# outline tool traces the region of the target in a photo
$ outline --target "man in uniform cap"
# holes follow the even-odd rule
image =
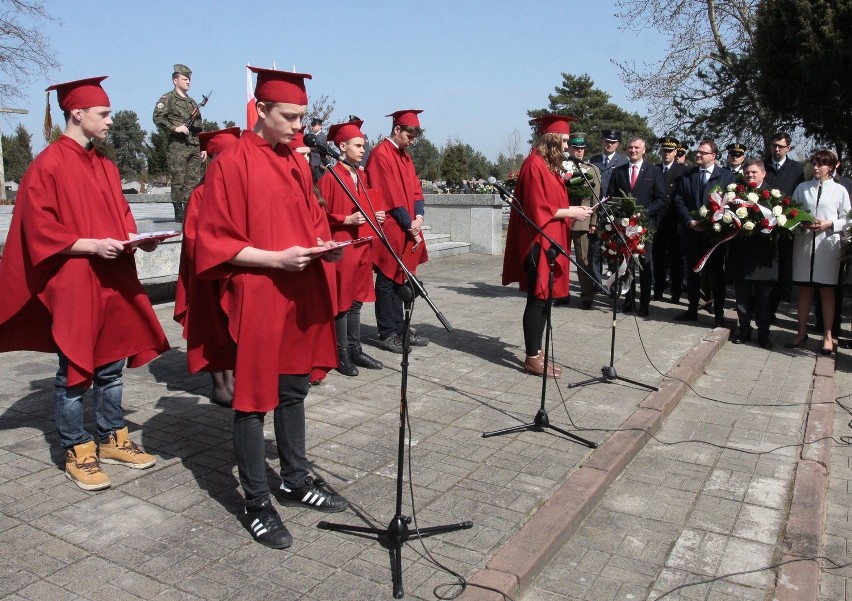
[[[378,144],[370,154],[366,169],[371,185],[381,190],[383,206],[377,207],[391,217],[385,221],[383,229],[392,247],[412,274],[416,273],[417,265],[429,260],[422,232],[425,209],[423,194],[420,182],[407,149],[422,133],[418,115],[423,110],[407,109],[397,111],[387,116],[393,119],[391,135]],[[405,276],[392,256],[382,245],[375,244],[373,257],[376,273],[375,291],[376,295],[375,311],[381,347],[392,352],[402,353],[404,329],[403,302],[397,294]],[[411,331],[408,336],[411,345],[426,346],[428,339]]]
[[[683,144],[679,144],[676,151],[676,159],[677,163],[685,165],[688,152],[687,147]]]
[[[615,129],[602,129],[601,134],[602,152],[590,158],[589,162],[599,168],[601,173],[601,189],[605,195],[609,187],[610,178],[614,169],[621,165],[627,164],[627,157],[617,152],[622,138],[622,131]],[[592,262],[594,278],[598,283],[601,279],[601,245],[599,235],[590,235],[590,255]]]
[[[232,364],[223,367],[235,368],[233,440],[240,482],[246,499],[242,521],[256,541],[273,548],[287,548],[293,541],[272,503],[265,458],[264,419],[272,411],[282,482],[278,495],[282,503],[330,512],[345,510],[349,503],[310,475],[305,449],[305,398],[309,390],[310,372],[315,367],[331,369],[338,364],[333,320],[336,310],[332,261],[339,260],[342,251],[334,247],[325,213],[313,197],[313,184],[308,163],[287,146],[301,127],[308,103],[305,85],[306,74],[248,67],[257,74],[255,93],[258,121],[253,131],[245,131],[237,142],[216,157],[207,170],[198,221],[195,259],[198,278],[218,280],[222,291],[215,303],[226,318],[203,333],[217,340],[233,340]]]
[[[658,139],[662,160],[658,167],[662,173],[667,199],[667,207],[661,219],[654,237],[654,252],[653,256],[654,272],[654,300],[662,300],[666,285],[668,268],[670,287],[671,303],[679,304],[683,286],[683,255],[678,227],[679,222],[674,205],[674,197],[681,178],[686,171],[686,166],[676,161],[676,157],[680,142],[670,135]]]
[[[131,441],[122,413],[122,372],[126,359],[131,367],[141,366],[169,348],[166,337],[138,278],[130,241],[137,227],[122,191],[118,168],[92,147],[91,140],[105,140],[112,122],[109,97],[100,85],[105,76],[54,85],[66,122],[64,134],[40,153],[22,178],[0,267],[0,278],[6,291],[0,296],[0,351],[27,350],[58,353],[59,365],[55,381],[55,419],[64,456],[66,476],[84,490],[99,490],[110,486],[110,480],[100,467],[100,462],[145,469],[157,461]],[[98,439],[84,429],[83,394],[92,385]],[[153,250],[157,243],[147,243],[142,250]]]
[[[726,160],[726,169],[733,172],[735,174],[743,174],[743,170],[745,161],[745,157],[747,150],[742,144],[735,142],[726,146],[727,155]]]
[[[160,130],[168,136],[168,159],[171,183],[171,195],[176,221],[182,223],[189,195],[200,179],[201,165],[206,156],[200,149],[198,135],[202,130],[202,118],[199,110],[188,128],[185,123],[199,105],[187,94],[191,84],[192,71],[183,64],[175,64],[173,68],[172,80],[174,88],[159,98],[153,113],[153,121]]]
[[[575,258],[578,266],[577,275],[581,290],[580,299],[582,311],[591,309],[596,289],[593,277],[593,270],[589,236],[595,234],[597,225],[597,213],[593,213],[590,219],[584,220],[574,219],[571,223],[571,241],[574,247]],[[576,162],[574,176],[579,175],[586,178],[592,185],[593,195],[588,188],[588,184],[581,182],[587,193],[582,195],[582,199],[578,204],[569,191],[569,200],[572,206],[592,206],[601,195],[601,174],[599,168],[594,165],[582,165]],[[568,154],[573,158],[584,160],[586,145],[586,132],[570,132],[568,143]]]
[[[310,165],[314,183],[317,183],[322,176],[324,172],[320,154],[317,150],[311,149],[310,154]],[[322,131],[323,127],[323,120],[315,117],[310,120],[310,129],[312,133],[320,143],[325,144],[327,140],[325,135]]]

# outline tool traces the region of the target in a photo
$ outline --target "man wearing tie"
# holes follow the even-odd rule
[[[766,183],[768,187],[777,189],[785,196],[790,196],[798,185],[804,181],[803,165],[786,156],[791,149],[791,135],[786,132],[778,132],[773,137],[771,147],[771,155],[766,162]],[[778,242],[778,279],[773,288],[771,296],[772,316],[776,313],[781,300],[792,301],[792,239],[781,237]]]
[[[612,172],[616,167],[627,163],[627,157],[617,152],[622,136],[622,131],[614,129],[605,129],[601,131],[602,137],[602,152],[590,158],[589,162],[598,167],[601,173],[601,189],[605,194],[608,189],[609,183]],[[592,260],[593,276],[597,282],[601,282],[601,245],[599,235],[590,233],[589,240],[589,254]]]
[[[627,154],[628,162],[612,170],[612,174],[608,186],[608,195],[612,197],[633,196],[636,200],[636,204],[643,207],[650,229],[655,230],[667,204],[667,200],[662,173],[656,166],[644,160],[646,149],[645,139],[634,137],[628,141]],[[637,269],[642,268],[638,275],[641,289],[639,309],[636,314],[643,317],[648,316],[653,279],[652,244],[650,240],[645,245],[645,255],[640,257]],[[622,311],[629,313],[634,312],[635,292],[635,277],[626,299],[622,306]]]
[[[688,309],[674,318],[679,321],[696,321],[698,316],[698,308],[700,293],[700,285],[699,274],[693,271],[693,267],[710,247],[701,235],[703,225],[691,216],[689,211],[696,211],[706,203],[708,195],[717,185],[724,189],[736,180],[733,172],[724,170],[716,164],[718,148],[713,140],[706,139],[701,141],[696,152],[696,167],[688,171],[682,178],[675,197],[675,205],[683,230],[684,255],[687,262],[687,281]],[[724,267],[724,253],[717,250],[706,263],[705,269],[709,269],[713,287],[715,327],[724,326],[723,318],[725,294]]]

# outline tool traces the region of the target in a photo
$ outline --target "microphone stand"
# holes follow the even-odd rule
[[[549,429],[553,430],[592,449],[597,448],[597,443],[588,440],[551,424],[545,407],[551,330],[552,330],[551,317],[556,260],[559,255],[565,256],[569,262],[575,265],[578,269],[582,269],[556,241],[545,233],[523,210],[517,198],[510,192],[501,186],[495,186],[505,202],[551,245],[545,252],[549,266],[548,290],[545,308],[545,315],[546,323],[545,330],[544,357],[541,384],[540,407],[532,422],[499,430],[482,433],[483,438],[530,430],[540,432]]]
[[[409,528],[412,518],[402,515],[402,505],[404,473],[405,427],[408,408],[407,395],[410,326],[415,297],[419,295],[425,299],[447,332],[452,332],[453,328],[430,299],[424,287],[406,267],[387,239],[382,229],[365,210],[334,169],[328,167],[328,159],[322,149],[318,149],[323,164],[328,172],[333,176],[355,206],[362,214],[385,248],[392,256],[407,279],[407,283],[399,288],[398,293],[403,301],[405,321],[401,367],[401,389],[399,410],[395,512],[393,517],[386,528],[340,524],[321,521],[316,526],[321,529],[358,535],[374,535],[377,541],[389,550],[391,557],[391,565],[393,597],[399,599],[404,597],[401,553],[403,544],[410,539],[420,539],[437,534],[472,528],[473,521],[423,528],[416,527],[412,532]],[[357,168],[337,156],[339,161],[355,169],[356,176],[361,184]]]
[[[607,291],[612,299],[611,339],[610,344],[610,363],[601,368],[601,376],[574,383],[568,385],[569,389],[603,381],[604,382],[618,380],[653,391],[659,390],[657,387],[634,380],[619,376],[614,366],[617,322],[617,304],[622,292],[622,282],[616,270],[615,278],[616,282],[616,290],[614,295]],[[628,247],[627,242],[620,230],[616,226],[614,216],[605,203],[601,201],[592,184],[581,170],[583,178],[592,193],[593,197],[597,199],[597,203],[603,210],[607,221],[619,237],[624,247]],[[631,254],[628,258],[630,263],[629,268],[635,281],[635,259]]]

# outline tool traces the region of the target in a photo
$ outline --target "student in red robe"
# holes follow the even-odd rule
[[[191,192],[184,219],[183,238],[174,309],[174,319],[183,326],[183,337],[194,342],[186,348],[189,372],[209,371],[213,385],[210,401],[215,404],[226,407],[231,407],[234,389],[233,370],[222,367],[233,363],[234,344],[230,337],[224,336],[218,340],[189,334],[190,330],[208,330],[212,321],[217,321],[221,324],[225,317],[218,305],[219,289],[218,281],[200,280],[195,277],[195,265],[194,256],[197,220],[204,189],[204,179]],[[238,141],[241,131],[238,126],[199,134],[201,152],[211,158]],[[223,332],[221,325],[213,330]]]
[[[335,321],[339,365],[337,371],[348,376],[358,376],[358,366],[370,369],[382,369],[382,363],[363,352],[360,335],[360,314],[363,303],[375,301],[373,278],[371,244],[365,243],[346,248],[340,261],[335,264],[338,312]],[[384,223],[385,211],[375,211],[372,202],[378,199],[378,191],[369,192],[366,173],[356,167],[363,158],[365,150],[365,137],[360,128],[364,121],[358,120],[330,126],[327,136],[327,142],[337,146],[346,162],[338,161],[333,168],[351,194],[357,198],[361,206],[375,223]],[[364,215],[358,210],[345,191],[334,177],[323,177],[318,184],[320,194],[326,203],[325,207],[334,240],[340,242],[349,241],[375,235]]]
[[[342,249],[335,249],[324,212],[312,194],[312,179],[308,163],[287,147],[308,109],[304,80],[311,75],[250,67],[258,75],[255,92],[258,121],[253,131],[245,131],[238,142],[220,153],[207,169],[204,194],[198,217],[195,259],[198,278],[218,280],[221,288],[219,305],[227,318],[227,333],[236,344],[233,439],[240,481],[245,497],[244,524],[258,542],[274,548],[287,548],[293,541],[272,504],[265,462],[264,417],[272,410],[282,480],[280,496],[284,504],[310,507],[323,511],[341,511],[348,506],[346,499],[327,490],[309,474],[305,450],[305,400],[309,387],[309,372],[316,366],[332,368],[338,364],[334,330],[335,301],[325,267],[342,256]]]
[[[574,118],[558,115],[546,115],[536,119],[537,133],[532,150],[522,165],[514,192],[527,216],[541,229],[567,251],[569,242],[571,219],[586,220],[594,212],[590,207],[578,206],[570,207],[566,187],[561,176],[561,167],[568,144],[570,129],[569,123]],[[503,286],[517,281],[521,290],[527,292],[527,300],[523,317],[523,328],[526,356],[524,367],[527,372],[541,376],[545,369],[542,348],[542,340],[546,323],[549,273],[550,269],[545,253],[550,244],[519,215],[514,210],[510,215],[503,266]],[[569,265],[566,256],[558,255],[555,265],[553,298],[568,297]],[[560,377],[562,368],[549,363],[546,370],[549,376]]]
[[[383,230],[391,246],[411,273],[415,274],[418,265],[429,260],[422,233],[425,206],[421,185],[410,156],[406,150],[423,131],[417,115],[423,110],[399,110],[388,116],[393,118],[392,133],[371,151],[366,167],[371,185],[380,190],[383,200],[382,207],[390,218],[383,225]],[[404,275],[392,255],[378,241],[373,242],[373,258],[376,275],[375,288],[376,300],[375,309],[377,325],[381,346],[390,352],[401,353],[404,328],[403,302],[396,292],[404,282]],[[412,331],[409,336],[409,344],[416,346],[426,346],[429,339]]]
[[[122,370],[126,360],[131,367],[143,365],[169,348],[165,335],[138,279],[134,258],[128,243],[137,227],[123,193],[117,167],[91,147],[92,139],[104,140],[112,123],[109,97],[100,85],[106,76],[54,85],[66,123],[64,134],[39,154],[22,179],[0,267],[4,291],[0,298],[0,351],[27,350],[59,353],[59,364],[55,384],[56,425],[66,458],[66,476],[85,491],[107,488],[111,482],[100,466],[101,461],[141,469],[153,466],[156,460],[130,440],[122,412]],[[82,396],[92,385],[98,439],[84,429]],[[157,243],[147,243],[142,250],[152,251]]]

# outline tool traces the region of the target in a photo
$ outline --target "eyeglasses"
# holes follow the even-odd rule
[[[717,154],[713,152],[699,151],[701,150],[695,152],[695,154],[699,156],[708,155],[712,155]]]
[[[772,144],[772,148],[779,149],[783,149],[791,147],[788,145],[774,143]]]

